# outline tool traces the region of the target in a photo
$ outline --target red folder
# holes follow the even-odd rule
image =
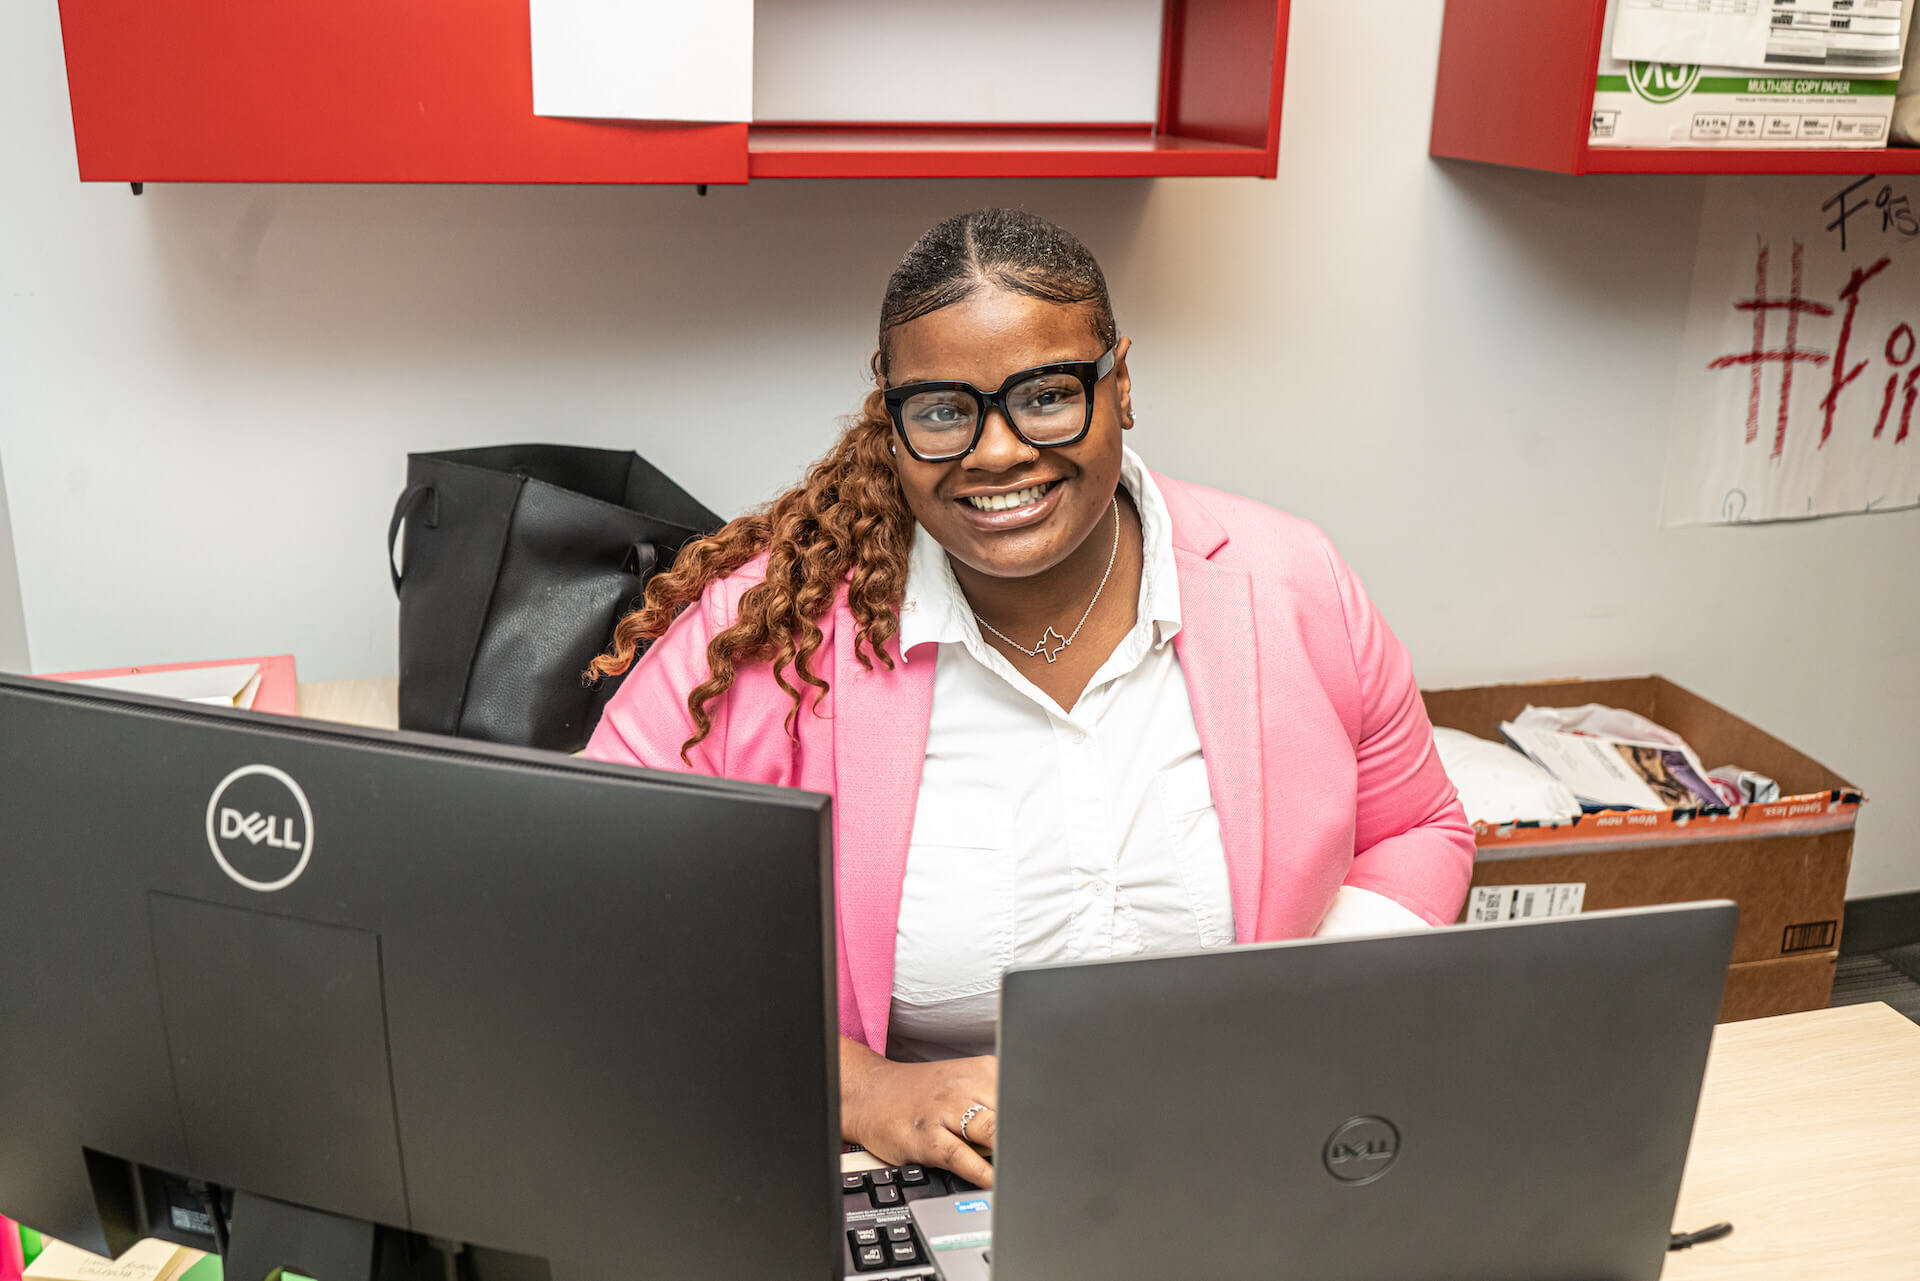
[[[22,1245],[18,1225],[0,1215],[0,1281],[19,1281],[24,1264]]]
[[[294,657],[289,654],[264,657],[239,658],[166,664],[152,664],[126,668],[49,674],[43,674],[43,678],[54,680],[74,680],[252,664],[259,667],[262,678],[251,709],[289,715],[297,715],[297,682]],[[5,1281],[4,1273],[0,1273],[0,1281]]]

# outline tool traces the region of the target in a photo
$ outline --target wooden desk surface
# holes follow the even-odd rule
[[[398,700],[397,677],[298,683],[297,688],[297,708],[299,716],[376,728],[398,728]]]
[[[1913,1281],[1920,1276],[1920,1028],[1881,1003],[1722,1025],[1716,1031],[1674,1226],[1689,1231],[1725,1220],[1735,1225],[1732,1236],[1669,1255],[1662,1281],[1766,1281],[1828,1277],[1838,1281]]]

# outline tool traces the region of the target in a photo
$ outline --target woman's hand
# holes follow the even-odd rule
[[[940,1167],[984,1188],[993,1186],[993,1169],[970,1145],[992,1149],[996,1126],[997,1059],[991,1056],[909,1064],[895,1063],[843,1037],[841,1059],[842,1127],[844,1136],[891,1165],[913,1163]],[[960,1135],[964,1117],[966,1136]]]

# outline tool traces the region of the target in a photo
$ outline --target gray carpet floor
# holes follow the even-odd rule
[[[1840,957],[1830,1004],[1834,1007],[1882,1001],[1915,1022],[1920,1024],[1920,943],[1882,952]]]

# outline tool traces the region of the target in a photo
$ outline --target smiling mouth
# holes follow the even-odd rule
[[[979,511],[996,512],[1015,510],[1037,503],[1059,481],[1050,481],[1002,494],[968,496],[963,500]]]

